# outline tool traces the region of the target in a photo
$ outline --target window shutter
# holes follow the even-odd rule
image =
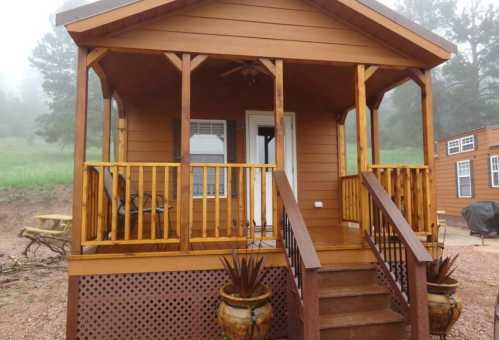
[[[454,170],[455,174],[456,190],[456,197],[459,198],[459,184],[458,167],[459,162],[456,162],[455,165]]]
[[[172,126],[173,131],[172,134],[173,138],[174,154],[174,161],[176,162],[180,162],[181,160],[181,120],[178,118],[174,118]]]
[[[478,135],[474,135],[474,150],[472,151],[477,151],[478,149],[479,142],[478,139]]]
[[[488,178],[489,180],[488,187],[491,188],[493,187],[493,181],[492,168],[491,163],[492,159],[490,154],[489,153],[487,156],[487,160],[488,168],[487,166],[488,172]]]
[[[470,160],[470,172],[471,190],[471,197],[474,198],[475,198],[475,188],[474,171],[474,161],[472,160]]]
[[[228,120],[226,124],[227,124],[227,163],[237,163],[237,121],[233,120]],[[233,171],[232,176],[232,195],[233,197],[237,196],[238,186],[238,178],[237,174]]]

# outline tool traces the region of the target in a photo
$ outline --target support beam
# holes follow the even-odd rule
[[[190,71],[191,73],[200,66],[207,60],[208,56],[206,55],[198,55],[192,60],[191,65],[191,67]]]
[[[276,68],[273,62],[269,59],[265,58],[261,58],[260,60],[259,58],[260,63],[269,71],[270,75],[275,77],[276,75]]]
[[[359,176],[363,172],[368,171],[368,154],[367,131],[367,117],[366,113],[367,109],[365,77],[365,65],[357,65],[355,73],[355,101],[357,117],[356,121],[357,131],[357,160]],[[369,216],[369,206],[367,189],[363,185],[359,185],[359,191],[360,225],[362,232],[368,232]]]
[[[102,130],[103,128],[102,137],[102,162],[110,162],[110,157],[111,149],[110,151],[111,137],[111,120],[112,98],[103,98],[103,113]]]
[[[168,52],[164,53],[165,57],[173,64],[171,65],[175,66],[181,73],[183,69],[183,64],[181,59],[174,53]]]
[[[378,66],[374,65],[367,68],[365,74],[365,82],[366,82],[381,68]]]
[[[117,147],[118,151],[117,154],[118,162],[126,162],[127,160],[127,119],[122,117],[118,117],[118,133],[117,140],[118,138]]]
[[[434,149],[435,145],[434,136],[433,111],[432,79],[431,70],[423,72],[423,81],[424,83],[422,87],[422,103],[423,141],[425,165],[427,165],[429,169],[430,192],[429,213],[428,220],[433,233],[433,241],[438,241],[437,215],[436,198],[435,172],[434,163]]]
[[[274,106],[275,108],[274,114],[275,128],[275,137],[276,159],[276,170],[284,170],[284,77],[283,60],[275,60],[275,75],[274,98],[275,102]]]
[[[108,48],[94,48],[88,55],[86,64],[89,69],[91,68],[108,54],[109,50]]]
[[[372,159],[372,164],[381,164],[381,142],[380,138],[379,115],[379,109],[384,95],[379,95],[373,102],[369,103],[369,105],[371,116],[371,137]]]
[[[76,102],[74,140],[74,177],[73,200],[73,215],[72,244],[71,251],[72,255],[79,255],[81,252],[81,233],[82,211],[83,181],[83,169],[86,158],[87,113],[88,101],[88,75],[87,62],[88,52],[86,48],[79,47],[78,52],[77,85]]]
[[[108,78],[100,64],[97,62],[95,63],[94,63],[92,67],[94,71],[100,79],[102,92],[104,98],[108,98],[112,96],[112,91],[110,83]]]
[[[181,104],[181,173],[180,177],[181,183],[181,228],[180,232],[181,246],[180,244],[181,250],[189,250],[189,223],[190,201],[189,195],[190,189],[190,133],[191,99],[191,58],[190,54],[183,54],[181,64],[182,79]]]

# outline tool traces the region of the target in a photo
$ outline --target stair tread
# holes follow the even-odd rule
[[[320,326],[321,330],[324,329],[352,327],[386,324],[404,322],[403,316],[389,309],[386,309],[374,312],[359,312],[342,314],[322,315],[320,317]]]
[[[388,289],[384,287],[377,284],[370,284],[366,285],[341,286],[321,288],[320,290],[319,297],[322,298],[348,297],[357,296],[363,296],[374,295],[389,294]]]
[[[376,269],[376,265],[372,263],[344,263],[346,264],[341,264],[327,265],[320,268],[319,272],[332,272],[353,271],[363,271],[374,270]]]

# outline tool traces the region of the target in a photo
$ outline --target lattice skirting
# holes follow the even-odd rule
[[[220,301],[218,290],[227,280],[225,272],[220,270],[200,271],[99,275],[79,276],[77,312],[77,339],[87,340],[164,339],[178,340],[183,339],[222,339],[221,332],[216,320],[216,311]],[[273,294],[272,301],[274,316],[270,337],[272,339],[286,337],[288,316],[287,305],[288,270],[282,266],[278,268],[270,268],[264,283],[272,287]]]
[[[396,294],[388,280],[380,264],[378,262],[376,268],[377,279],[378,283],[383,286],[390,290],[391,296],[391,305],[392,309],[401,314],[405,318],[406,322],[409,322],[409,316],[407,308],[405,308],[405,302],[399,298],[400,297]],[[405,265],[400,265],[399,271],[405,271]]]

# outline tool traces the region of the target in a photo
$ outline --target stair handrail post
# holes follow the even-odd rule
[[[317,269],[306,269],[302,263],[303,277],[303,290],[302,297],[303,301],[304,337],[305,340],[314,339],[320,339],[319,296],[320,287],[319,286],[319,273]]]
[[[427,284],[421,284],[421,282],[427,282],[426,262],[418,262],[414,256],[407,251],[407,258],[409,274],[409,280],[410,310],[409,310],[411,325],[411,340],[428,340],[430,332],[428,305]]]

